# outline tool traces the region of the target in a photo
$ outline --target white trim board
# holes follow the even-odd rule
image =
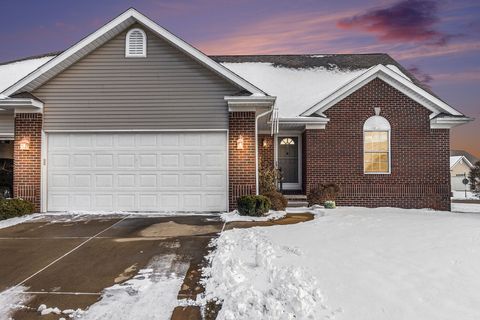
[[[314,113],[321,114],[334,105],[375,78],[379,78],[425,107],[431,111],[435,115],[443,112],[449,114],[459,116],[463,114],[418,86],[398,73],[383,65],[376,65],[346,84],[339,88],[322,100],[301,114],[301,116],[310,116]]]
[[[68,49],[32,72],[2,92],[3,95],[9,96],[20,91],[31,91],[38,87],[110,39],[131,25],[136,21],[143,25],[174,46],[223,77],[228,80],[251,93],[258,96],[267,96],[265,92],[220,64],[216,62],[200,51],[176,36],[133,8],[131,8],[126,11]],[[54,72],[50,72],[54,67],[59,67]]]

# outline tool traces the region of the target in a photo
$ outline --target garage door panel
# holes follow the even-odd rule
[[[113,134],[101,133],[96,134],[76,133],[63,134],[57,133],[48,135],[48,190],[47,209],[51,211],[80,210],[164,211],[226,211],[227,185],[227,162],[226,133],[222,132],[208,133],[117,133]]]

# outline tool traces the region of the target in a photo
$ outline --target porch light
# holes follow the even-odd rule
[[[28,138],[23,138],[19,143],[19,149],[22,150],[29,150],[30,142]]]
[[[237,140],[237,149],[242,150],[244,149],[244,139],[242,135],[240,135]]]
[[[266,148],[268,147],[268,143],[267,139],[264,138],[262,142],[263,147]]]

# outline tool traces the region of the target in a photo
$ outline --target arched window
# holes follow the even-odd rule
[[[363,127],[364,135],[364,173],[369,174],[389,174],[391,171],[390,136],[391,126],[386,118],[376,115],[366,120]]]
[[[126,36],[126,48],[125,57],[146,57],[146,45],[147,47],[146,39],[147,41],[146,35],[144,31],[138,28],[134,28],[129,31]]]
[[[291,138],[283,138],[280,143],[282,145],[294,145],[295,143],[295,141]]]

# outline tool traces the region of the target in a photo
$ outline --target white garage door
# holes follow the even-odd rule
[[[225,211],[227,203],[227,138],[225,132],[198,132],[194,133],[48,133],[47,211],[81,210],[126,211]]]

